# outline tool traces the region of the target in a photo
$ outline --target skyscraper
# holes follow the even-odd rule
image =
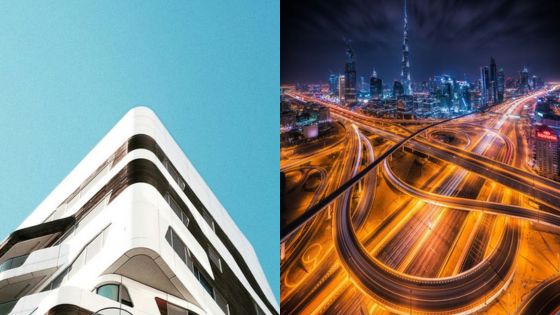
[[[371,99],[378,100],[382,98],[383,98],[383,93],[382,81],[379,77],[378,79],[375,69],[374,68],[372,75],[370,79],[370,95]]]
[[[335,74],[331,73],[329,77],[329,92],[331,95],[335,95],[338,89],[338,76]]]
[[[498,70],[497,77],[497,99],[498,103],[499,103],[503,102],[504,98],[505,88],[505,79],[504,70],[505,69],[501,68]]]
[[[360,93],[366,93],[369,89],[369,85],[367,84],[364,76],[360,76]]]
[[[395,80],[393,84],[393,97],[398,98],[406,94],[403,93],[405,93],[403,84],[400,81],[396,80]]]
[[[352,103],[356,101],[356,77],[355,58],[354,53],[349,41],[347,41],[346,57],[345,68],[345,103]]]
[[[255,314],[279,314],[278,307],[252,247],[191,163],[152,111],[143,106],[131,110],[101,141],[0,246],[0,268],[3,283],[0,292],[0,314]]]
[[[497,66],[494,58],[492,56],[490,60],[489,77],[489,88],[488,86],[489,92],[488,101],[490,104],[494,104],[498,103],[497,94]]]
[[[338,88],[339,100],[341,104],[344,104],[345,102],[346,84],[346,80],[344,75],[339,75],[338,80]]]
[[[481,103],[480,106],[483,107],[487,106],[489,102],[489,81],[490,77],[489,72],[489,68],[486,66],[482,66],[484,67],[481,67],[480,90]]]
[[[404,95],[412,95],[411,81],[410,74],[409,52],[408,41],[408,29],[407,8],[407,4],[406,0],[404,0],[404,6],[403,29],[403,33],[402,54],[402,58],[401,81],[404,88]]]
[[[529,89],[529,72],[526,66],[525,66],[521,72],[520,74],[520,78],[519,89],[522,94],[524,94],[528,93]]]

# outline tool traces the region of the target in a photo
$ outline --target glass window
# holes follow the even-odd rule
[[[214,221],[211,216],[207,211],[203,211],[202,214],[203,217],[208,224],[212,229],[214,232],[215,230]]]
[[[217,267],[220,272],[224,272],[222,270],[221,259],[219,255],[213,248],[211,245],[208,245],[208,255],[213,264]]]
[[[214,290],[212,286],[206,278],[202,275],[197,267],[198,266],[194,266],[194,272],[196,277],[205,290],[209,293],[212,298],[215,298],[214,294]]]
[[[172,243],[173,237],[172,239],[173,230],[170,228],[168,228],[168,230],[165,236],[166,239],[171,246],[173,245],[173,241]]]
[[[99,287],[98,287],[96,292],[97,294],[108,298],[118,302],[119,300],[119,285],[115,284],[106,284],[108,285],[103,285]]]
[[[167,315],[188,315],[188,311],[185,309],[175,305],[168,303],[167,306]]]
[[[127,289],[123,286],[121,284],[120,288],[121,290],[120,294],[121,298],[121,303],[130,307],[133,307],[132,299],[131,299]]]
[[[123,286],[118,284],[108,284],[100,286],[96,289],[96,293],[101,296],[106,297],[115,301],[121,303],[130,307],[133,307],[132,299],[131,299],[127,289]]]
[[[183,261],[184,262],[186,262],[185,246],[184,244],[174,232],[173,234],[173,245],[172,243],[173,248]]]
[[[198,315],[198,314],[194,312],[173,304],[168,302],[167,301],[157,297],[155,298],[160,314],[161,315]]]

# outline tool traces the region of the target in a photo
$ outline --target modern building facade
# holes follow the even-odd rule
[[[342,105],[343,104],[345,103],[346,87],[346,79],[344,75],[340,75],[338,78],[338,85],[339,101]]]
[[[407,2],[408,1],[404,0],[403,28],[403,38],[402,49],[401,82],[404,88],[404,95],[412,95],[411,79],[410,72],[409,50],[408,41],[408,25],[407,6]]]
[[[383,84],[381,79],[377,77],[377,73],[376,73],[375,69],[374,69],[370,78],[370,96],[372,100],[379,100],[383,98]]]
[[[345,69],[345,90],[344,101],[349,104],[356,102],[357,98],[356,81],[357,80],[356,73],[356,65],[354,52],[349,42],[347,42],[346,56]]]
[[[394,98],[398,98],[404,95],[405,95],[405,90],[402,83],[400,81],[396,80],[393,83],[393,96]]]
[[[481,106],[484,107],[488,105],[489,104],[490,84],[490,79],[489,68],[486,66],[482,66],[481,69],[480,88],[480,92]]]
[[[557,95],[553,94],[549,94],[544,98],[539,98],[535,106],[535,110],[532,121],[532,129],[528,142],[533,151],[532,159],[533,168],[542,176],[555,180],[560,180],[560,169],[559,165],[560,151],[559,141],[560,131],[560,101]]]
[[[125,116],[0,246],[0,314],[168,314],[279,314],[279,309],[252,247],[171,136],[152,111],[144,107],[131,109]]]
[[[522,94],[526,94],[528,93],[530,89],[529,82],[529,72],[527,68],[528,67],[524,67],[522,71],[520,72],[519,85],[519,92]]]
[[[498,72],[496,63],[494,58],[492,56],[490,60],[489,77],[489,103],[493,104],[497,104],[498,102],[498,86],[497,82]]]
[[[497,74],[497,99],[498,103],[502,103],[504,101],[505,89],[505,77],[504,70],[503,68],[499,68]]]
[[[334,74],[331,73],[329,76],[329,92],[331,95],[335,95],[338,91],[338,75]]]

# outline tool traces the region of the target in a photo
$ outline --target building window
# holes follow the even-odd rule
[[[219,255],[215,249],[210,245],[208,245],[208,255],[210,259],[211,262],[217,267],[220,272],[223,272],[222,269],[221,259]]]
[[[117,301],[119,300],[119,285],[115,284],[106,284],[108,285],[104,285],[97,288],[96,293],[101,296]]]
[[[210,227],[215,233],[215,225],[214,221],[209,212],[205,211],[202,211],[202,215],[205,220]]]
[[[203,287],[210,295],[214,300],[215,298],[214,289],[210,283],[205,277],[199,270],[196,265],[195,267],[194,265],[194,272],[195,276],[199,281],[199,282]]]
[[[198,315],[198,314],[194,312],[168,302],[160,298],[156,297],[155,300],[161,315]]]
[[[173,211],[185,226],[188,228],[189,224],[189,218],[187,214],[182,209],[177,202],[170,194],[171,193],[167,193],[165,197],[166,202],[167,202]]]
[[[106,284],[101,286],[96,289],[96,294],[110,299],[130,307],[133,307],[132,299],[131,298],[126,287],[120,284]]]
[[[199,263],[195,262],[195,258],[191,256],[190,252],[183,242],[174,231],[172,228],[169,228],[165,236],[166,239],[170,245],[179,256],[187,265],[201,285],[216,302],[219,306],[226,314],[230,315],[229,305],[226,299],[221,295],[219,291],[215,290],[208,278],[203,274],[199,268]],[[212,247],[208,247],[210,259],[221,270],[221,260],[218,254]]]
[[[175,169],[167,158],[165,158],[163,162],[164,166],[168,171],[171,176],[176,182],[182,191],[183,190],[184,190],[186,186],[186,184],[182,179],[178,172]]]

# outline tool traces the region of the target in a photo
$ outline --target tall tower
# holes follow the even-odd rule
[[[484,107],[488,105],[489,97],[489,81],[490,79],[489,68],[486,66],[482,67],[481,68],[480,89],[481,102],[480,107]]]
[[[376,100],[383,98],[383,92],[382,81],[379,77],[378,79],[375,69],[374,69],[371,77],[370,78],[370,93],[371,99]]]
[[[497,66],[494,58],[492,57],[491,56],[490,63],[490,68],[489,93],[489,97],[488,99],[489,103],[496,104],[498,103],[498,96],[497,75]]]
[[[403,29],[402,60],[401,81],[404,87],[404,95],[412,95],[411,83],[410,74],[409,51],[408,42],[408,29],[407,6],[407,2],[408,1],[404,0],[404,12]]]
[[[351,46],[351,42],[347,41],[346,57],[345,68],[345,103],[352,103],[356,101],[356,75],[355,58],[353,50]]]

